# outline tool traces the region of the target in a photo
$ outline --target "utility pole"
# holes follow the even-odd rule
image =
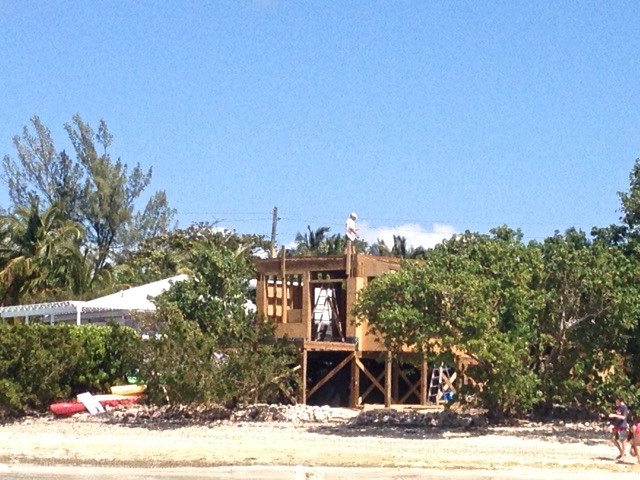
[[[271,248],[270,257],[275,259],[276,255],[276,230],[278,218],[278,211],[277,207],[274,207],[273,210],[272,228],[271,237]]]

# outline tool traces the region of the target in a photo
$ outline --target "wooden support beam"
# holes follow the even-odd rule
[[[363,393],[361,397],[363,404],[369,394],[376,388],[378,388],[383,395],[384,393],[384,388],[383,388],[381,383],[380,383],[384,377],[385,373],[383,370],[376,378],[376,383],[372,383]],[[371,375],[369,378],[372,379]]]
[[[384,388],[380,382],[379,383],[378,379],[373,376],[362,363],[359,358],[356,357],[356,362],[360,368],[369,379],[373,385],[375,385],[384,395]],[[381,372],[380,377],[384,376],[387,372]]]
[[[400,404],[402,404],[414,393],[419,400],[419,394],[418,389],[421,385],[420,379],[414,384],[409,380],[403,372],[400,372],[399,375],[405,382],[409,388],[409,390],[399,401]]]
[[[453,372],[452,376],[447,376],[445,373],[442,378],[445,383],[447,387],[455,393],[456,391],[455,387],[453,385],[453,381],[455,381],[457,374],[457,372]]]
[[[357,357],[354,353],[353,359],[351,363],[351,389],[350,408],[357,408],[360,404],[360,370],[356,361]]]
[[[400,370],[399,365],[397,358],[392,360],[392,388],[391,392],[392,398],[399,398],[399,374]],[[398,403],[402,403],[401,401]]]
[[[334,256],[295,257],[287,257],[287,268],[290,273],[301,273],[306,270],[311,271],[323,272],[344,271],[344,255],[336,255]],[[266,274],[277,275],[281,268],[281,258],[275,258],[273,259],[263,259],[256,262],[256,268],[259,273]]]
[[[420,397],[420,401],[421,405],[426,405],[428,402],[428,364],[425,356],[423,356],[421,368],[421,376],[420,383],[421,381]]]
[[[319,284],[334,283],[338,284],[342,283],[345,279],[341,278],[335,278],[333,279],[318,279],[310,280],[311,285],[312,284]]]
[[[305,326],[305,340],[312,340],[312,332],[313,318],[311,302],[312,288],[310,284],[310,271],[306,271],[302,274],[303,280],[302,316],[302,320]]]
[[[351,249],[351,242],[347,240],[347,242],[348,246],[345,255],[345,273],[347,277],[351,276],[351,264],[352,260]]]
[[[310,397],[320,388],[332,378],[339,371],[350,361],[355,357],[355,353],[350,353],[335,367],[322,378],[315,386],[310,389],[308,393],[308,397]]]
[[[385,366],[385,407],[389,408],[393,402],[392,399],[392,364],[392,355],[391,351],[387,351]]]
[[[305,350],[312,351],[344,351],[351,352],[356,350],[356,345],[351,343],[345,342],[316,341],[304,341],[303,345]]]
[[[286,267],[286,249],[283,245],[282,250],[281,267],[282,289],[282,323],[287,324],[287,308],[288,304],[287,297]]]
[[[301,374],[300,397],[302,405],[306,405],[307,401],[307,383],[308,361],[308,355],[307,351],[303,349],[302,351]]]

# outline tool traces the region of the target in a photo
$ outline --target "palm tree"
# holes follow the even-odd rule
[[[393,235],[393,242],[394,244],[391,250],[391,253],[393,256],[405,258],[411,255],[411,248],[407,246],[407,242],[406,237],[398,235]]]
[[[322,248],[326,240],[326,234],[330,231],[330,227],[320,227],[314,231],[308,226],[308,232],[303,235],[298,232],[295,238],[296,246],[293,254],[299,256],[304,255],[318,255],[323,254]]]
[[[339,234],[335,234],[330,237],[326,238],[322,249],[324,254],[329,255],[338,255],[342,254],[345,248],[345,237]]]
[[[14,215],[0,215],[0,301],[3,305],[27,301],[55,300],[73,293],[84,286],[75,281],[74,276],[79,267],[78,263],[84,263],[85,259],[80,253],[79,244],[84,235],[84,230],[81,225],[65,217],[56,204],[41,212],[37,201],[33,200],[30,206],[18,208]]]
[[[370,246],[370,254],[377,256],[391,256],[391,252],[385,242],[381,239],[377,239],[376,243]]]
[[[424,249],[422,246],[415,249],[407,245],[407,241],[406,237],[398,235],[393,235],[393,247],[390,249],[383,240],[378,239],[376,244],[372,245],[370,249],[371,254],[379,256],[392,256],[404,258],[416,258],[424,254]]]

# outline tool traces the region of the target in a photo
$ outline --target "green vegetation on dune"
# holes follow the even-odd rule
[[[174,223],[175,213],[162,190],[153,194],[144,209],[136,210],[136,201],[151,182],[151,171],[113,159],[109,151],[113,137],[102,120],[96,133],[78,114],[65,127],[72,150],[57,149],[48,129],[35,117],[14,140],[18,157],[4,156],[2,176],[8,186],[11,203],[0,219],[0,300],[3,305],[91,298],[181,273],[190,275],[157,300],[158,310],[149,327],[154,334],[146,342],[121,327],[81,327],[1,324],[0,346],[0,407],[9,414],[44,408],[52,401],[68,398],[83,389],[99,391],[137,368],[149,384],[148,401],[165,403],[278,401],[296,390],[297,376],[291,368],[296,362],[295,352],[273,341],[273,330],[246,307],[255,251],[270,251],[271,243],[259,236],[221,232],[209,224],[195,224],[180,230]],[[636,160],[630,174],[629,191],[620,194],[622,209],[620,224],[594,228],[589,234],[571,229],[541,241],[525,243],[521,231],[502,225],[485,234],[464,232],[429,250],[410,248],[403,237],[394,236],[394,246],[356,242],[357,251],[373,255],[392,255],[408,259],[401,270],[372,280],[360,295],[353,312],[367,320],[394,353],[408,345],[450,364],[462,364],[468,381],[457,400],[473,400],[497,416],[521,414],[559,404],[590,409],[607,407],[616,394],[623,395],[632,406],[640,401],[640,339],[638,321],[640,306],[640,160]],[[298,234],[288,255],[335,255],[344,251],[344,238],[325,227],[308,228],[304,234]]]

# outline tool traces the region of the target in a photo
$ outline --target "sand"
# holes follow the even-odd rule
[[[100,478],[101,472],[108,478],[120,468],[128,472],[146,472],[144,478],[166,478],[161,476],[152,477],[149,472],[173,473],[172,478],[351,478],[404,478],[623,478],[640,476],[640,468],[635,458],[627,456],[622,464],[614,462],[615,450],[603,425],[522,422],[516,426],[486,428],[468,431],[463,429],[450,430],[419,427],[394,427],[358,426],[344,420],[315,423],[283,422],[213,422],[207,425],[169,425],[164,423],[136,426],[110,423],[107,419],[82,415],[75,418],[60,419],[52,416],[29,418],[0,426],[0,478],[37,478],[36,472],[48,472],[47,479],[63,473],[65,478],[73,478],[74,470],[85,479],[89,468],[93,473],[90,478]]]

